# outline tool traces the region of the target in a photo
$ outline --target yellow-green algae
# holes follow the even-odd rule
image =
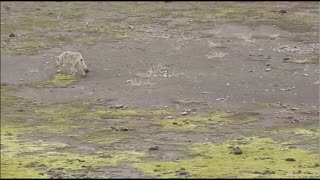
[[[303,58],[299,59],[289,60],[288,62],[292,63],[303,64],[315,64],[319,63],[319,58]]]
[[[153,124],[161,125],[164,129],[168,130],[187,131],[210,131],[210,129],[208,129],[208,125],[223,124],[243,124],[253,122],[257,120],[257,117],[251,117],[257,114],[251,113],[229,113],[222,111],[214,111],[210,113],[203,115],[191,115],[167,119],[169,118],[159,119],[155,120]]]
[[[50,142],[31,140],[20,140],[19,136],[26,136],[30,133],[36,133],[41,131],[59,133],[67,133],[74,128],[82,128],[89,124],[85,123],[78,123],[72,119],[87,113],[90,108],[90,104],[73,102],[66,102],[49,106],[32,106],[29,113],[20,112],[23,113],[18,116],[12,114],[15,106],[21,102],[28,101],[22,98],[17,98],[13,96],[12,101],[3,106],[5,110],[2,115],[1,123],[1,178],[46,178],[50,177],[46,173],[47,168],[51,169],[58,168],[64,168],[69,170],[80,169],[85,169],[85,166],[92,166],[93,168],[97,166],[112,166],[123,161],[135,161],[137,157],[142,156],[143,153],[132,151],[116,151],[98,152],[94,154],[82,154],[58,152],[56,150],[70,146],[67,144],[56,142]],[[106,141],[106,132],[101,131],[96,136],[92,136],[92,141],[90,140],[92,134],[89,134],[89,142]],[[47,119],[50,121],[45,121],[35,125],[28,124],[27,118],[34,118]],[[6,99],[10,90],[5,92],[4,87],[1,87],[2,93],[1,101]],[[123,136],[110,131],[109,134],[114,134],[118,137],[113,136],[113,143]],[[19,118],[24,121],[17,121],[11,117]],[[26,103],[23,105],[27,106],[30,104]]]
[[[68,146],[60,143],[30,142],[14,141],[5,138],[5,147],[1,149],[1,178],[38,178],[47,177],[46,172],[47,169],[55,169],[62,168],[66,170],[85,170],[87,166],[91,166],[91,168],[102,166],[114,166],[125,161],[138,161],[139,157],[143,156],[143,152],[129,151],[111,151],[97,152],[93,154],[87,154],[58,152],[53,149]]]
[[[102,115],[120,116],[147,116],[168,115],[172,114],[174,113],[166,110],[162,110],[144,111],[140,110],[126,109],[119,109],[117,110],[99,110],[95,111],[95,114]]]
[[[288,127],[284,128],[280,128],[270,131],[273,133],[289,134],[292,135],[300,135],[304,136],[308,138],[314,139],[319,138],[319,129],[311,128],[293,128]]]
[[[80,78],[80,77],[73,75],[66,74],[62,74],[58,73],[59,74],[54,74],[50,80],[43,82],[35,82],[30,84],[30,86],[37,87],[66,87],[72,84],[74,84],[81,79]]]
[[[142,162],[134,163],[133,166],[138,169],[143,171],[146,175],[157,176],[164,178],[179,178],[183,177],[196,178],[224,178],[228,177],[241,178],[288,178],[319,177],[319,167],[315,164],[318,163],[318,155],[305,150],[295,149],[290,149],[283,147],[272,140],[268,138],[245,138],[241,140],[235,140],[220,144],[206,143],[208,144],[195,144],[189,148],[191,155],[194,155],[194,158],[184,159],[175,161],[165,162],[161,161],[157,162]],[[231,147],[240,147],[243,152],[241,155],[235,155]],[[181,175],[178,171],[181,170],[188,172]],[[286,161],[287,158],[292,158],[296,161]]]
[[[53,142],[45,142],[29,140],[27,142],[20,140],[19,135],[27,136],[30,130],[35,132],[43,130],[65,135],[73,135],[69,131],[75,128],[85,128],[91,130],[83,136],[83,137],[75,135],[75,139],[82,140],[86,142],[108,145],[123,138],[130,138],[130,131],[121,133],[113,131],[110,127],[105,128],[89,121],[99,119],[104,121],[95,121],[101,123],[122,120],[124,116],[139,117],[152,117],[157,116],[168,115],[172,112],[162,110],[150,111],[139,111],[130,109],[114,110],[102,110],[90,111],[90,104],[83,104],[75,102],[57,104],[53,106],[32,106],[29,113],[21,112],[20,116],[13,116],[15,105],[18,105],[19,99],[24,103],[23,107],[30,105],[24,102],[23,98],[12,99],[10,105],[5,105],[5,110],[1,116],[6,118],[2,119],[1,134],[2,141],[1,148],[1,153],[2,157],[1,164],[1,177],[23,177],[23,176],[36,178],[47,177],[44,168],[64,168],[69,170],[84,169],[83,164],[95,167],[100,166],[114,165],[127,160],[137,162],[133,165],[151,175],[158,175],[162,177],[177,177],[175,171],[182,167],[186,169],[191,177],[310,177],[315,177],[315,167],[313,167],[317,159],[315,154],[305,151],[297,149],[289,149],[281,146],[268,139],[256,138],[231,141],[221,145],[215,144],[197,144],[190,148],[190,152],[195,158],[169,162],[141,162],[138,158],[143,156],[143,153],[132,151],[112,151],[98,152],[93,154],[75,153],[69,153],[59,148],[68,147],[68,144]],[[257,115],[254,113],[228,113],[221,111],[216,111],[205,115],[189,116],[178,116],[179,122],[189,122],[197,127],[192,130],[206,129],[206,125],[225,124],[241,124],[255,121],[257,119],[250,117]],[[234,155],[229,147],[230,144],[241,147],[244,153],[241,155]],[[37,125],[33,125],[25,121],[29,118],[38,118],[46,120]],[[115,116],[120,119],[102,119],[103,115],[108,115]],[[305,134],[310,135],[310,131],[295,131],[299,134]],[[285,158],[293,158],[297,161],[285,161]],[[81,120],[88,118],[85,122],[77,122],[78,117]],[[228,166],[222,171],[218,168],[222,166]],[[12,117],[17,117],[20,121],[15,121]],[[7,92],[0,96],[7,97]],[[21,173],[14,173],[18,168]],[[207,164],[214,164],[208,168]],[[193,129],[186,125],[187,129]],[[276,174],[266,174],[272,172]],[[175,120],[173,119],[163,119],[166,120]],[[1,91],[5,92],[1,87]]]
[[[48,106],[44,105],[33,105],[26,111],[19,112],[13,114],[13,110],[17,108],[16,105],[21,105],[21,108],[26,108],[30,105],[27,99],[12,96],[12,100],[1,107],[5,109],[2,114],[1,139],[1,154],[3,158],[1,160],[1,178],[47,178],[46,169],[64,168],[70,170],[83,169],[87,166],[97,167],[98,166],[112,166],[125,161],[137,161],[137,158],[144,154],[140,152],[130,151],[113,151],[99,152],[92,154],[81,154],[64,152],[64,148],[71,145],[57,142],[49,142],[33,140],[29,138],[21,141],[21,137],[28,137],[28,134],[43,132],[48,133],[56,133],[62,135],[72,135],[72,130],[76,128],[89,128],[89,132],[84,135],[74,135],[73,139],[86,142],[107,145],[125,138],[130,137],[126,132],[117,132],[110,128],[100,127],[96,127],[96,124],[89,121],[83,122],[78,122],[77,119],[83,120],[83,115],[90,113],[87,117],[92,120],[96,120],[95,118],[101,118],[99,113],[97,114],[89,111],[93,104],[88,103],[72,102],[63,102]],[[107,111],[101,114],[109,114],[116,115],[120,117],[124,116],[149,115],[164,115],[169,113],[163,110],[148,111],[122,110],[118,110],[113,113]],[[1,100],[5,100],[9,97],[8,94],[12,89],[1,86],[2,96]],[[38,120],[37,124],[33,124],[27,119]],[[116,119],[115,122],[126,121],[123,119]],[[110,123],[113,120],[107,119]],[[19,169],[19,173],[15,172]],[[99,116],[92,116],[94,114]]]

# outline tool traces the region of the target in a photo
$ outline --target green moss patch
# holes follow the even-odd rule
[[[300,64],[319,64],[319,59],[317,58],[304,58],[300,59],[295,59],[287,61],[285,62]]]
[[[35,82],[30,84],[30,86],[35,87],[42,87],[46,88],[53,87],[66,87],[70,85],[74,84],[80,80],[80,77],[72,75],[66,74],[54,74],[50,80],[43,82]]]
[[[1,153],[2,157],[1,160],[1,178],[16,178],[20,177],[41,178],[45,178],[49,177],[47,169],[53,170],[62,169],[66,171],[79,170],[86,171],[89,166],[92,170],[96,167],[103,166],[114,166],[122,162],[138,161],[139,157],[143,156],[143,153],[132,151],[113,151],[97,152],[93,154],[86,154],[68,153],[55,151],[56,148],[66,147],[66,144],[38,142],[24,142],[10,139],[12,140],[5,140],[5,148],[2,148]]]
[[[314,178],[319,176],[319,169],[316,164],[317,163],[318,155],[304,150],[284,148],[270,139],[266,138],[245,138],[241,140],[235,140],[220,144],[214,144],[210,143],[206,144],[195,144],[189,148],[191,154],[195,156],[194,158],[168,162],[145,162],[135,163],[133,166],[141,170],[147,175],[156,176],[163,178],[225,178],[229,177],[240,178],[293,178],[312,177]],[[240,147],[243,153],[239,155],[234,154],[232,147]]]
[[[203,115],[190,115],[173,118],[156,119],[153,124],[160,125],[166,130],[189,131],[202,131],[204,132],[211,131],[210,128],[212,125],[221,124],[244,124],[256,121],[258,119],[254,116],[258,115],[255,113],[229,113],[221,111],[214,111],[210,113]]]

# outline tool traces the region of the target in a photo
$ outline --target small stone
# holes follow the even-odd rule
[[[289,149],[296,149],[298,147],[294,146],[288,146]]]
[[[285,58],[282,59],[284,60],[289,60],[291,58],[287,57]]]
[[[319,163],[315,163],[315,167],[319,167]]]
[[[284,14],[282,13],[287,13],[287,11],[285,10],[280,10],[279,13]]]
[[[167,119],[172,119],[173,117],[172,116],[168,116]]]
[[[287,161],[297,161],[293,158],[288,158],[284,159]]]
[[[265,172],[264,170],[262,174],[275,174],[275,172],[270,170],[265,170]]]
[[[303,74],[303,76],[310,76],[307,74]]]
[[[264,65],[269,66],[270,66],[270,63],[267,63]]]
[[[271,71],[271,68],[266,68],[265,71],[267,72]]]
[[[122,128],[119,130],[124,131],[129,131],[129,129],[127,128]]]
[[[233,149],[235,155],[239,155],[243,153],[241,149],[238,147],[234,148]]]
[[[15,37],[15,34],[12,33],[8,36],[11,37]]]
[[[188,115],[188,112],[183,112],[182,115]]]
[[[115,108],[118,109],[125,107],[121,104],[118,105],[114,105]]]
[[[157,146],[153,146],[155,147],[150,147],[149,150],[159,150],[159,147]]]
[[[19,112],[23,112],[25,110],[23,109],[18,109],[17,111]]]
[[[302,172],[303,171],[299,170],[296,172],[292,172],[295,174],[301,174]]]
[[[293,108],[295,107],[291,108],[291,110],[298,110],[300,108]]]
[[[188,172],[184,171],[178,171],[177,174],[183,176],[188,175]]]
[[[176,124],[178,123],[174,122],[171,124],[178,125]]]

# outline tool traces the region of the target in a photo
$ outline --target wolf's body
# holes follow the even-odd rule
[[[59,70],[57,71],[61,71],[61,68],[65,66],[66,65],[71,65],[70,74],[75,75],[78,71],[78,69],[81,69],[83,74],[81,75],[85,76],[87,72],[89,72],[88,68],[87,67],[81,54],[77,52],[76,52],[66,51],[68,52],[64,52],[59,56],[57,62],[56,60],[57,66],[58,68],[59,66]]]

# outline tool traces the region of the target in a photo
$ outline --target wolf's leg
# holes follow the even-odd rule
[[[73,75],[77,74],[77,72],[78,72],[76,67],[74,67],[74,74]]]
[[[74,73],[74,69],[73,64],[70,69],[70,74],[73,75]]]
[[[61,65],[60,62],[62,62],[60,61],[60,57],[58,58],[58,60],[56,60],[56,64],[58,64],[55,66],[55,68],[58,68],[57,72],[60,72],[61,71]],[[59,67],[59,68],[58,67]]]
[[[73,74],[74,76],[77,72],[77,63],[73,63],[72,66],[73,70]]]

